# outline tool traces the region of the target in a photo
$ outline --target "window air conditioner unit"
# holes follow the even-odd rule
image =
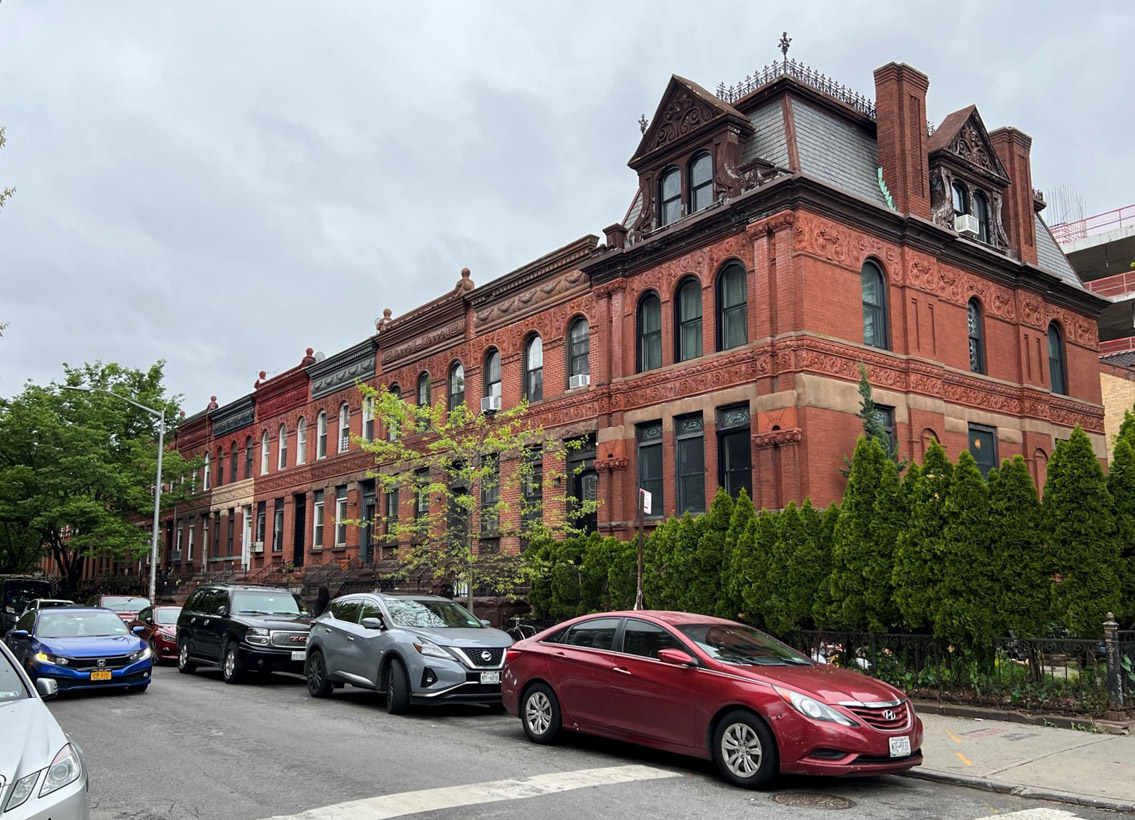
[[[252,546],[252,552],[257,553],[263,553],[264,549],[264,545],[263,541],[255,541]]]
[[[175,550],[170,552],[170,561],[176,563],[181,562],[182,558],[182,550]]]
[[[954,223],[955,231],[960,235],[976,239],[979,235],[980,227],[977,217],[971,214],[955,215]]]
[[[571,390],[583,387],[588,386],[590,382],[590,378],[589,374],[578,374],[570,376],[569,381],[569,390]]]
[[[491,412],[500,411],[501,407],[501,398],[498,396],[491,396],[482,398],[481,403],[481,412]]]

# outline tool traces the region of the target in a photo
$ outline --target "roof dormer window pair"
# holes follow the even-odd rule
[[[709,206],[713,201],[713,175],[712,158],[708,151],[701,151],[693,156],[686,167],[685,182],[685,192],[683,196],[683,174],[679,167],[672,166],[663,171],[659,179],[659,228],[677,221],[683,216],[683,201],[686,206],[686,213],[692,214]]]
[[[989,200],[983,192],[976,190],[971,193],[963,182],[955,180],[952,185],[953,206],[955,217],[955,228],[960,234],[968,236],[986,244],[991,243]]]

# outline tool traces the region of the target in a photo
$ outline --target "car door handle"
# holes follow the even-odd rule
[[[623,667],[613,667],[612,671],[615,672],[626,675],[632,675],[632,673],[627,669]]]
[[[352,642],[356,639],[352,636],[348,635],[347,638],[348,642]]]

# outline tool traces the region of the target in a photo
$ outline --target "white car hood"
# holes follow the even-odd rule
[[[0,704],[0,723],[3,727],[4,742],[0,744],[0,776],[5,782],[6,787],[27,774],[47,767],[59,751],[69,740],[43,701],[37,697]]]

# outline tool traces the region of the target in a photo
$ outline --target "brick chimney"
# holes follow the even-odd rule
[[[1031,176],[1031,162],[1030,157],[1032,137],[1012,127],[1003,127],[990,133],[990,140],[1010,180],[1010,185],[1005,191],[1002,212],[1002,220],[1011,244],[1021,262],[1036,265],[1038,261],[1034,214],[1034,198]]]
[[[927,76],[907,65],[893,62],[875,70],[878,157],[884,179],[898,211],[912,214],[929,220],[931,216],[928,161],[927,154],[926,95],[929,83]]]

